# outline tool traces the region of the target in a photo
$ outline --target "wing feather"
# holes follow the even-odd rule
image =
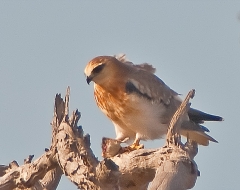
[[[162,102],[167,105],[169,104],[173,96],[179,95],[176,92],[171,89],[160,79],[156,76],[150,72],[135,67],[131,73],[126,84],[126,89],[127,93],[132,93],[134,92],[146,98],[155,102],[161,103]]]
[[[135,67],[135,68],[143,70],[151,73],[154,74],[156,70],[156,68],[155,68],[151,65],[147,63],[137,64],[132,63],[132,62],[127,59],[125,54],[120,54],[113,56],[119,61],[124,64]]]

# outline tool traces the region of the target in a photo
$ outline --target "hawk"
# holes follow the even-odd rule
[[[88,84],[92,81],[94,82],[94,95],[97,105],[102,111],[114,124],[116,133],[116,140],[123,141],[127,139],[134,143],[130,146],[134,149],[138,149],[140,140],[158,139],[167,133],[168,126],[173,115],[181,103],[181,100],[178,93],[177,93],[169,87],[159,78],[154,74],[155,70],[151,65],[144,63],[145,64],[136,65],[126,60],[125,55],[117,57],[115,56],[99,56],[92,59],[87,65],[84,71],[86,76],[86,80]],[[209,141],[218,142],[213,138],[205,133],[210,131],[205,127],[201,125],[204,121],[223,121],[222,117],[213,115],[191,108],[183,117],[180,132],[181,135],[186,136],[190,139],[196,141],[198,144],[207,146]]]

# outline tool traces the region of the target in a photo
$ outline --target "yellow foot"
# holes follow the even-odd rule
[[[121,151],[119,152],[121,153],[130,152],[136,150],[143,149],[144,147],[144,145],[142,144],[133,144],[131,145],[126,147],[122,147]]]
[[[131,151],[136,150],[143,149],[144,147],[144,145],[142,144],[133,144],[125,148],[129,148]]]

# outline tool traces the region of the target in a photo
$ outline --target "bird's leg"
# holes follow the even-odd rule
[[[132,149],[134,150],[143,149],[144,147],[144,145],[142,144],[140,144],[140,139],[136,138],[133,143],[133,144],[129,146],[131,150]]]
[[[133,143],[133,144],[127,147],[123,148],[124,152],[130,152],[136,150],[143,149],[144,147],[144,145],[142,144],[138,144],[140,143],[140,139],[136,138]]]

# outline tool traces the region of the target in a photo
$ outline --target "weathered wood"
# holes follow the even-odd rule
[[[18,166],[15,161],[8,167],[0,166],[0,189],[45,189],[56,189],[62,174],[66,175],[78,188],[82,189],[101,190],[99,189],[108,190],[129,190],[164,189],[179,190],[192,188],[195,184],[198,173],[197,166],[193,159],[197,152],[197,145],[193,142],[188,142],[183,146],[178,130],[181,120],[181,116],[188,108],[189,99],[193,96],[194,91],[191,91],[174,116],[172,120],[168,131],[166,145],[158,149],[143,149],[121,153],[121,142],[108,138],[103,139],[103,154],[105,158],[101,162],[96,158],[90,147],[90,137],[87,133],[85,136],[82,127],[77,125],[81,113],[76,109],[69,117],[69,103],[70,91],[68,87],[64,101],[59,93],[55,96],[55,101],[54,116],[52,122],[52,141],[49,151],[47,148],[45,153],[39,158],[32,162],[32,157],[29,157],[22,166]]]

